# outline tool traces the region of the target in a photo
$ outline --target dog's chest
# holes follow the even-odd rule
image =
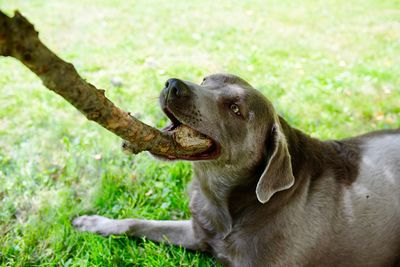
[[[208,223],[204,224],[202,222],[203,218],[200,219],[193,217],[195,232],[196,236],[202,241],[217,260],[225,266],[257,266],[256,261],[261,259],[255,255],[256,248],[259,244],[249,239],[249,235],[245,235],[244,232],[235,230],[227,234],[215,230],[215,228],[206,228],[210,226]]]
[[[263,266],[256,263],[262,262],[265,257],[269,255],[266,249],[260,253],[260,248],[265,248],[265,240],[263,232],[259,232],[260,228],[253,228],[249,233],[249,227],[243,226],[234,221],[225,213],[223,208],[213,205],[201,192],[194,190],[191,195],[191,199],[190,206],[192,214],[192,218],[195,235],[198,239],[217,259],[221,263],[225,266]],[[275,243],[279,240],[275,239]]]

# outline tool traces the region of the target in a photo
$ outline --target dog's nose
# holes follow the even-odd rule
[[[186,84],[182,81],[178,79],[172,78],[170,80],[169,78],[165,84],[164,93],[166,98],[172,99],[176,98],[182,98],[190,95],[190,90]]]

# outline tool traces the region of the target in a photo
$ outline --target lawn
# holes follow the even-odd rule
[[[324,139],[340,138],[379,129],[400,127],[400,2],[381,0],[331,1],[235,1],[221,0],[184,1],[140,0],[134,1],[100,0],[96,1],[82,0],[57,1],[35,0],[0,0],[0,9],[10,14],[17,8],[34,23],[43,41],[63,58],[73,63],[83,76],[97,87],[107,89],[106,94],[114,103],[148,123],[161,128],[167,121],[158,107],[157,97],[167,77],[177,77],[198,82],[207,74],[218,72],[234,73],[244,78],[265,94],[275,105],[278,111],[294,126],[316,137]],[[121,151],[119,138],[86,119],[63,99],[43,87],[39,79],[18,62],[10,58],[0,58],[0,266],[215,266],[215,261],[209,256],[159,244],[143,239],[131,239],[124,236],[103,238],[92,234],[76,232],[71,226],[70,220],[80,214],[95,213],[116,218],[184,219],[190,217],[186,187],[191,178],[190,162],[161,163],[145,153],[135,156],[124,155]]]

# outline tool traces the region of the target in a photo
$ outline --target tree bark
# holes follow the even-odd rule
[[[193,155],[203,152],[211,147],[212,141],[197,132],[191,133],[191,137],[185,138],[175,138],[176,134],[172,133],[165,133],[143,123],[117,107],[105,96],[105,91],[97,88],[80,77],[73,65],[62,60],[41,42],[33,25],[17,11],[13,17],[9,17],[0,11],[0,56],[12,56],[21,62],[39,77],[47,88],[60,95],[85,115],[88,119],[96,122],[105,128],[124,139],[126,147],[133,153],[138,153],[146,150],[158,155],[170,156],[174,158]],[[193,138],[197,138],[197,142],[191,142]]]

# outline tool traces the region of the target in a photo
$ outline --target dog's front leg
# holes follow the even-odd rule
[[[170,244],[177,245],[193,250],[203,250],[203,245],[195,238],[191,220],[173,221],[165,220],[167,221],[133,219],[112,219],[96,215],[88,216],[87,215],[78,217],[73,220],[73,226],[80,231],[87,231],[103,235],[102,236],[128,234],[126,235],[137,237],[145,237],[150,240],[158,242],[165,242]]]

